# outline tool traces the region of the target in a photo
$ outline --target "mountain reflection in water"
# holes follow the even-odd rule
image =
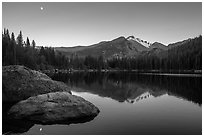
[[[102,97],[108,97],[118,101],[119,102],[126,102],[133,103],[141,100],[146,99],[152,96],[155,97],[161,96],[166,94],[172,96],[186,100],[191,101],[201,106],[202,104],[202,77],[181,77],[157,75],[145,75],[133,73],[123,72],[124,73],[119,72],[111,73],[95,73],[68,73],[64,74],[60,73],[52,75],[52,78],[59,81],[62,81],[71,86],[74,91],[79,92],[87,92],[98,95]]]

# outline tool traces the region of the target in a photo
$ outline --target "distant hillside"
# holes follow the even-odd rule
[[[168,47],[169,48],[177,47],[178,46],[183,45],[187,43],[193,39],[191,39],[189,37],[189,39],[181,41],[174,43],[169,44]]]
[[[163,44],[158,42],[154,42],[150,47],[150,49],[156,49],[167,50],[168,48],[168,46],[166,46]]]

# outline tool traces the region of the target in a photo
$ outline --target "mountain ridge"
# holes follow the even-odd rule
[[[67,57],[72,57],[70,56],[76,55],[79,57],[91,56],[95,57],[102,56],[106,58],[106,59],[116,57],[135,57],[140,55],[144,53],[153,54],[157,53],[176,47],[184,44],[190,41],[192,38],[187,39],[182,41],[177,42],[166,45],[163,44],[159,42],[155,42],[151,43],[145,40],[139,39],[141,38],[136,38],[133,36],[129,36],[125,38],[124,36],[121,36],[109,41],[102,41],[98,43],[87,46],[64,47],[56,47],[54,48],[57,53],[61,53]]]

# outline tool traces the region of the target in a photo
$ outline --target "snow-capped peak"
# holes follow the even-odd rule
[[[148,91],[144,93],[137,97],[138,98],[132,99],[127,99],[127,102],[131,103],[138,102],[144,99],[146,99],[150,97],[152,97],[152,94],[151,96],[150,91],[149,93]]]
[[[126,39],[129,40],[133,40],[148,48],[152,45],[150,42],[143,40],[139,38],[135,38],[134,36],[130,36]]]

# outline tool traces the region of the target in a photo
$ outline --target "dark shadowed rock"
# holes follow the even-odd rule
[[[2,86],[3,90],[2,94],[3,98],[2,97],[3,101],[8,102],[15,102],[26,99],[29,97],[47,93],[51,92],[55,92],[64,91],[69,92],[71,95],[70,89],[67,85],[61,82],[55,81],[53,80],[45,74],[42,73],[34,70],[28,69],[27,67],[16,65],[12,65],[10,66],[3,66],[2,69]]]
[[[15,119],[13,119],[9,116],[7,114],[10,109],[14,104],[9,102],[10,103],[6,102],[7,103],[3,102],[2,107],[2,134],[18,134],[26,132],[32,127],[35,123],[28,121],[21,120]]]
[[[2,134],[20,134],[26,132],[32,127],[33,127],[35,123],[29,121],[19,120],[8,118],[5,120],[3,120],[2,125]]]
[[[15,105],[11,107],[11,108],[8,113],[8,115],[15,119],[25,119],[39,123],[43,124],[66,123],[68,124],[71,123],[85,122],[90,120],[97,116],[100,110],[91,103],[80,97],[73,95],[70,94],[66,92],[54,92],[56,93],[52,93],[44,94],[28,98],[28,99],[21,101]]]

